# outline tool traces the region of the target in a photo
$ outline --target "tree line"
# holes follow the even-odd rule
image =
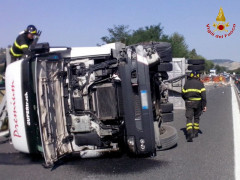
[[[163,28],[160,23],[158,24],[139,28],[136,30],[130,30],[128,25],[114,25],[113,28],[109,28],[107,29],[109,34],[106,36],[100,37],[104,44],[105,43],[121,42],[127,45],[137,44],[140,43],[153,41],[156,42],[167,42],[171,43],[172,47],[172,53],[173,57],[184,57],[187,59],[204,59],[205,61],[205,73],[209,73],[210,69],[215,68],[218,74],[227,70],[226,68],[218,65],[214,65],[214,63],[213,62],[208,60],[202,56],[198,54],[197,53],[196,49],[189,50],[186,42],[184,36],[176,32],[171,35],[164,34],[163,29]]]
[[[100,37],[104,45],[106,43],[121,42],[127,45],[137,44],[140,43],[153,41],[154,42],[167,42],[171,43],[172,47],[172,53],[173,57],[184,57],[187,59],[204,59],[205,61],[205,73],[209,73],[210,69],[214,68],[216,69],[218,73],[225,71],[226,71],[226,68],[218,65],[215,66],[213,62],[208,60],[202,56],[198,54],[197,53],[196,49],[189,50],[186,42],[184,36],[176,32],[171,35],[164,34],[163,29],[165,29],[161,26],[160,22],[159,24],[142,27],[141,27],[136,30],[131,30],[128,25],[114,25],[113,28],[109,28],[107,29],[109,34],[106,36]],[[6,58],[5,57],[5,48],[0,48],[0,61],[1,61]]]

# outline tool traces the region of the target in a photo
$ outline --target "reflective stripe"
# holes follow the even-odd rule
[[[182,91],[183,93],[192,92],[196,92],[200,93],[204,91],[206,91],[206,89],[204,88],[200,89],[202,90],[196,89],[186,89],[186,91],[183,87]]]
[[[187,126],[192,126],[194,124],[191,123],[189,123],[185,126],[189,127]]]
[[[17,48],[21,49],[28,48],[28,45],[26,44],[21,45],[21,46],[18,44],[17,44],[16,40],[15,43],[14,43]]]
[[[32,34],[36,34],[36,29],[35,31],[29,32]]]
[[[199,124],[198,123],[194,123],[194,126],[199,126]]]
[[[192,129],[192,126],[188,127],[186,129],[188,130]]]
[[[189,100],[198,101],[202,100],[200,99],[202,98],[189,98]]]
[[[10,50],[13,56],[18,57],[22,56],[22,54],[18,54],[14,53],[12,48],[12,46]]]
[[[201,129],[199,127],[199,123],[194,123],[194,129]]]
[[[196,92],[201,93],[201,90],[197,89],[186,89],[188,90],[182,89],[183,94],[184,93],[191,92]]]

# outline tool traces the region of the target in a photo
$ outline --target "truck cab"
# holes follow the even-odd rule
[[[71,47],[51,48],[48,43],[41,43],[33,47],[31,55],[8,65],[6,72],[6,86],[7,106],[11,136],[14,148],[25,153],[39,153],[43,154],[47,166],[52,166],[59,158],[71,154],[78,154],[82,157],[98,157],[110,152],[124,152],[136,156],[156,156],[156,150],[162,146],[160,138],[162,125],[161,104],[164,97],[162,90],[162,82],[167,73],[162,70],[166,65],[164,59],[170,60],[171,56],[165,56],[170,53],[169,44],[155,44],[126,46],[121,43],[114,43],[96,47]],[[171,146],[176,144],[177,137],[174,133],[175,140],[171,142]],[[156,47],[165,53],[160,54]]]

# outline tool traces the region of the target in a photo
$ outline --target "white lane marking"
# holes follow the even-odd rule
[[[238,103],[237,99],[233,85],[231,85],[232,99],[232,111],[233,121],[234,139],[234,147],[235,169],[235,178],[236,180],[240,180],[240,116]]]

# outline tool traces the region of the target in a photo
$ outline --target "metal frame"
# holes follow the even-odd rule
[[[4,87],[0,87],[0,92],[3,96],[3,98],[0,104],[0,130],[2,127],[2,125],[4,121],[8,116],[7,112],[7,108],[6,104],[7,104],[6,100],[6,96],[2,93],[2,90],[5,90],[5,85]],[[9,51],[11,50],[8,48],[6,48],[6,68],[11,62],[11,57]],[[6,131],[0,132],[0,137],[3,136],[7,136],[9,134],[9,130],[4,130]]]

